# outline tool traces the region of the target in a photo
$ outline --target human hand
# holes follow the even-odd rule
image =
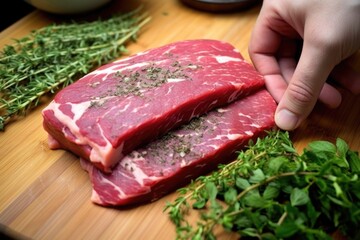
[[[351,68],[345,60],[360,49],[360,0],[320,0],[316,1],[306,0],[264,0],[263,5],[253,31],[249,47],[249,55],[256,69],[264,76],[266,87],[278,103],[275,115],[275,121],[278,127],[285,130],[294,130],[309,115],[318,99],[330,107],[337,107],[341,102],[341,94],[337,89],[326,82],[327,78],[331,75],[337,82],[355,94],[360,94],[360,73]]]

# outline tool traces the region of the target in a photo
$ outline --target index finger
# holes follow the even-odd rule
[[[269,75],[280,74],[280,70],[279,65],[275,57],[279,48],[281,41],[281,36],[270,28],[271,21],[266,12],[262,9],[260,13],[253,29],[249,45],[249,55],[255,67],[261,74],[265,75]]]

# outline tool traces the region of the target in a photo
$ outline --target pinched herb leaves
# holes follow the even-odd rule
[[[360,215],[360,182],[358,178],[360,173],[360,159],[358,153],[350,150],[345,141],[338,139],[335,144],[325,141],[317,141],[311,142],[301,155],[296,152],[287,132],[277,131],[270,131],[266,137],[257,140],[255,144],[251,142],[246,150],[240,152],[237,160],[229,164],[220,166],[218,170],[207,176],[201,176],[187,187],[178,190],[180,194],[175,201],[167,204],[164,210],[168,212],[170,218],[176,226],[177,239],[216,239],[214,228],[220,226],[226,231],[236,232],[243,237],[251,237],[259,239],[331,239],[330,234],[337,230],[350,239],[359,239]],[[195,224],[187,218],[189,211],[197,211],[201,214]]]
[[[144,14],[140,14],[140,8],[131,12],[114,16],[108,19],[82,23],[76,22],[69,24],[68,23],[48,26],[34,31],[26,37],[16,40],[14,44],[6,46],[0,53],[0,130],[4,130],[5,125],[12,119],[27,112],[31,108],[37,105],[42,97],[49,93],[53,93],[57,90],[66,86],[86,74],[94,68],[118,57],[126,50],[124,45],[128,40],[136,38],[136,35],[142,26],[148,22],[150,18]]]

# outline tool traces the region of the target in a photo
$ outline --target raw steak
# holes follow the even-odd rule
[[[59,92],[51,103],[43,110],[44,126],[50,137],[50,147],[66,149],[85,159],[89,160],[104,171],[110,172],[112,167],[124,156],[142,144],[147,143],[191,119],[217,107],[225,105],[262,87],[264,83],[263,78],[246,62],[235,48],[227,43],[214,40],[188,40],[170,44],[159,48],[150,50],[103,66],[85,76],[81,79]]]
[[[142,148],[135,150],[121,160],[110,175],[101,171],[88,161],[81,159],[81,165],[89,174],[93,186],[92,201],[102,206],[114,206],[129,205],[153,201],[178,188],[189,182],[190,180],[214,170],[219,163],[225,163],[236,159],[236,151],[240,150],[250,139],[254,139],[274,126],[274,112],[277,104],[265,89],[235,102],[224,108],[220,108],[198,118],[193,119],[188,125],[184,125]]]

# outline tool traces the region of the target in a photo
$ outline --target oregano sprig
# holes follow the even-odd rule
[[[23,115],[30,109],[38,104],[42,97],[49,93],[53,93],[75,81],[96,67],[119,57],[126,51],[125,43],[130,40],[135,40],[138,32],[150,19],[145,13],[141,13],[140,8],[128,13],[119,14],[108,19],[101,19],[90,22],[78,22],[55,24],[33,31],[28,36],[14,40],[14,44],[5,46],[0,53],[0,130],[4,130],[6,124],[15,117]]]
[[[221,165],[218,170],[209,175],[200,177],[186,187],[179,189],[179,195],[173,203],[167,203],[165,210],[176,227],[177,239],[216,239],[215,230],[219,225],[226,231],[237,232],[240,236],[261,239],[331,239],[330,234],[337,229],[350,239],[358,239],[360,223],[360,182],[358,178],[360,171],[360,159],[358,153],[350,150],[345,141],[338,139],[335,144],[325,141],[317,141],[311,142],[301,155],[297,153],[291,141],[287,132],[277,131],[270,131],[266,137],[257,139],[256,143],[250,142],[247,150],[240,152],[237,160],[226,165]],[[187,214],[191,211],[196,211],[200,213],[196,222],[190,221]]]

